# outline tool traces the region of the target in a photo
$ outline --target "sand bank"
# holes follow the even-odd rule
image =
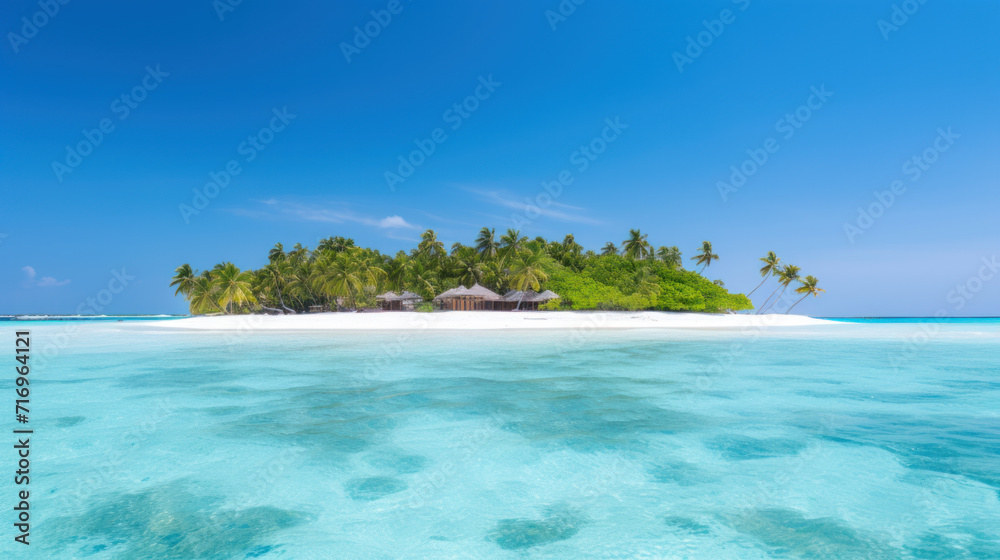
[[[222,331],[248,329],[261,330],[479,330],[530,329],[733,329],[836,325],[840,323],[796,315],[762,315],[679,313],[647,311],[637,312],[501,312],[444,311],[429,313],[407,312],[326,313],[292,315],[249,315],[198,317],[148,323],[145,325],[157,328],[195,330],[218,330]]]

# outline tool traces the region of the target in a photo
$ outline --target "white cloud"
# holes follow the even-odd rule
[[[43,287],[56,287],[65,285],[70,283],[70,279],[59,281],[54,278],[50,277],[42,277],[40,281],[38,282],[38,286]]]
[[[401,217],[397,215],[393,215],[385,218],[379,221],[379,227],[390,229],[402,228],[411,229],[415,229],[415,226],[407,222]]]
[[[60,281],[52,277],[43,277],[36,282],[37,271],[32,266],[26,266],[21,269],[25,276],[25,285],[30,286],[35,285],[39,287],[59,287],[70,283],[69,279]]]

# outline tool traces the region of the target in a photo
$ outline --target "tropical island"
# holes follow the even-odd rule
[[[483,227],[473,245],[454,243],[448,251],[432,229],[424,232],[416,248],[390,256],[373,249],[356,246],[354,239],[336,236],[323,239],[314,251],[297,244],[287,252],[279,242],[268,252],[268,264],[256,270],[241,270],[229,261],[200,272],[186,263],[178,267],[170,284],[188,302],[191,315],[221,315],[257,313],[296,314],[314,311],[351,311],[373,309],[479,309],[483,307],[456,307],[446,302],[485,296],[498,302],[487,309],[534,310],[664,311],[718,313],[753,310],[754,306],[748,296],[774,276],[778,284],[757,313],[768,312],[796,280],[802,298],[819,295],[818,281],[813,276],[800,277],[798,266],[782,264],[773,251],[760,259],[764,264],[759,271],[762,281],[747,295],[730,293],[720,280],[711,281],[701,274],[719,257],[706,240],[691,259],[700,271],[685,270],[681,251],[675,246],[653,246],[637,228],[620,245],[608,241],[599,253],[585,249],[569,234],[560,242],[538,237],[531,239],[510,228],[498,240],[494,229]]]

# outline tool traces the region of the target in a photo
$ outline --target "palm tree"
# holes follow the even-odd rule
[[[314,282],[318,290],[335,301],[340,297],[348,307],[353,307],[363,300],[368,303],[369,295],[374,298],[374,293],[379,285],[386,277],[386,272],[379,266],[380,260],[377,254],[367,249],[349,248],[342,252],[324,255],[317,263],[318,269]]]
[[[269,251],[268,258],[271,263],[278,261],[284,261],[286,256],[283,249],[283,245],[280,243],[276,243],[273,248]]]
[[[469,286],[479,283],[483,275],[483,267],[477,256],[475,249],[468,247],[462,247],[452,255],[451,271],[453,276],[456,276],[461,284]]]
[[[618,253],[618,248],[614,243],[609,241],[605,245],[602,249],[601,256],[615,255],[619,254]]]
[[[821,292],[825,292],[825,290],[817,287],[818,279],[810,275],[808,275],[803,279],[798,280],[802,285],[794,290],[797,293],[804,294],[802,298],[794,303],[786,312],[786,315],[800,302],[810,295],[818,297]]]
[[[495,256],[498,248],[498,246],[495,240],[495,229],[483,227],[480,231],[476,241],[475,250],[484,260],[491,257]]]
[[[657,252],[657,256],[665,263],[674,269],[682,267],[682,257],[681,252],[677,246],[665,247],[667,246],[661,246]]]
[[[703,267],[699,274],[701,274],[711,263],[711,262],[719,260],[719,256],[713,253],[712,244],[708,241],[703,241],[699,254],[691,258],[691,260],[695,260],[697,265],[702,263]]]
[[[761,313],[768,310],[780,300],[788,286],[793,282],[799,278],[800,267],[792,265],[785,265],[779,274],[779,287],[781,288],[781,292],[767,308],[762,308]]]
[[[196,273],[189,264],[183,264],[175,269],[175,274],[170,285],[171,287],[176,286],[175,296],[182,293],[187,299],[195,285],[195,281]]]
[[[217,296],[220,306],[226,309],[228,313],[232,313],[234,305],[238,307],[248,303],[256,302],[252,289],[253,274],[249,271],[242,271],[232,263],[227,262],[218,269],[213,282],[217,291]]]
[[[437,293],[438,279],[435,270],[427,266],[423,262],[416,260],[408,267],[406,285],[415,292],[427,299],[431,298]]]
[[[331,251],[339,253],[355,247],[355,241],[351,238],[345,238],[341,236],[335,236],[322,239],[317,247],[317,251],[322,252]]]
[[[287,262],[283,261],[272,262],[261,269],[264,274],[263,283],[264,287],[273,288],[277,294],[279,302],[283,310],[295,313],[285,304],[282,293],[282,288],[286,285],[288,276],[291,276],[291,267]]]
[[[548,275],[544,269],[547,257],[543,249],[537,250],[527,250],[519,253],[511,268],[511,283],[514,289],[521,291],[529,289],[539,292],[541,283],[548,279]],[[520,302],[519,300],[517,307],[519,310]]]
[[[433,230],[428,229],[421,235],[421,239],[416,251],[418,255],[430,258],[438,258],[446,255],[443,242],[437,240],[436,234]]]
[[[760,274],[763,278],[762,282],[749,293],[747,297],[751,295],[767,280],[769,276],[778,274],[778,264],[780,260],[773,251],[769,251],[765,257],[758,259],[766,264],[760,268]]]
[[[217,288],[215,284],[213,275],[211,271],[204,271],[199,276],[194,279],[192,288],[189,297],[189,306],[191,313],[195,314],[206,313],[212,309],[217,309],[218,311],[225,312],[219,304],[217,298]]]
[[[629,258],[635,260],[643,258],[650,252],[650,246],[647,240],[648,234],[641,234],[640,229],[630,229],[629,238],[622,242],[624,255]]]

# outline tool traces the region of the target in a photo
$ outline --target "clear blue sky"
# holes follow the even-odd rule
[[[744,293],[758,284],[757,259],[769,250],[819,278],[827,294],[796,309],[810,315],[1000,315],[1000,279],[973,280],[1000,249],[998,163],[1000,111],[1000,4],[983,1],[905,3],[912,14],[894,13],[892,1],[760,2],[585,2],[558,18],[559,1],[459,2],[244,2],[221,15],[210,0],[146,4],[120,1],[70,2],[49,17],[36,1],[12,0],[2,6],[0,178],[5,202],[0,227],[0,313],[70,313],[106,288],[117,270],[133,277],[102,311],[109,313],[179,313],[187,308],[167,285],[175,267],[186,262],[203,269],[227,259],[242,267],[261,267],[273,243],[315,245],[319,238],[340,234],[386,252],[412,248],[421,230],[432,227],[445,242],[470,242],[480,227],[510,228],[528,198],[543,203],[523,233],[560,239],[567,233],[594,250],[639,226],[654,245],[678,245],[689,258],[702,240],[711,240],[721,258],[707,274]],[[409,178],[390,189],[385,175],[438,128],[440,141]],[[185,218],[180,209],[234,160],[240,171],[202,210]],[[737,190],[720,194],[719,183],[766,145],[776,151]],[[859,226],[858,209],[877,203],[874,191],[889,191],[896,180],[900,192],[880,216]],[[109,131],[85,158],[67,155],[103,126]],[[572,179],[554,199],[538,196],[565,170]],[[391,7],[398,12],[383,26],[371,14]],[[272,123],[279,132],[264,131],[256,147],[242,143]],[[577,151],[588,144],[605,151],[588,159]],[[628,127],[606,131],[606,118]],[[933,163],[910,161],[926,151]],[[374,38],[355,38],[367,25]],[[975,291],[950,293],[961,283]],[[849,238],[845,223],[862,231]],[[800,112],[794,128],[785,116]],[[455,103],[475,109],[460,115]]]

